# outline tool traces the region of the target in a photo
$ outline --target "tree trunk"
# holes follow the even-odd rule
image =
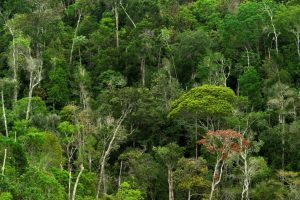
[[[74,36],[73,37],[71,49],[69,62],[70,66],[72,64],[73,54],[75,43],[75,39],[77,35],[77,33],[81,19],[81,12],[79,9],[78,13],[79,11],[79,14],[76,26],[74,33]]]
[[[144,55],[141,59],[141,63],[140,67],[141,73],[142,85],[144,88],[145,84],[145,58]]]
[[[216,163],[215,166],[214,171],[213,178],[211,186],[211,191],[209,200],[212,200],[213,198],[214,192],[216,188],[216,186],[220,183],[223,171],[223,169],[225,161],[220,158],[218,158]],[[221,162],[221,166],[220,164]]]
[[[28,51],[28,55],[25,56],[26,61],[28,66],[27,67],[28,72],[29,70],[30,75],[30,79],[28,97],[28,102],[26,114],[26,121],[27,119],[28,121],[31,110],[31,104],[33,91],[36,86],[38,86],[42,79],[42,69],[43,63],[41,59],[38,58],[34,60],[30,54],[30,48]]]
[[[122,3],[121,0],[120,1],[120,5],[126,15],[133,25],[135,29],[136,28],[136,24],[135,23],[127,12]]]
[[[33,80],[33,76],[31,71],[30,74],[30,83],[29,87],[28,100],[26,115],[26,120],[30,119],[29,118],[30,113],[31,109],[32,94],[33,92],[33,82],[32,84]]]
[[[246,51],[247,59],[247,65],[249,69],[250,66],[250,61],[249,52],[247,47],[245,47]]]
[[[6,137],[8,137],[8,131],[7,122],[5,108],[4,100],[3,87],[1,92],[2,106],[2,110],[3,114],[2,112],[3,116],[4,125],[5,127]]]
[[[13,79],[15,83],[14,88],[14,92],[12,93],[14,93],[13,97],[14,101],[16,101],[18,97],[18,79],[17,74],[18,68],[16,60],[17,60],[16,55],[17,57],[15,42],[15,38],[14,33],[11,27],[8,27],[9,31],[12,36],[12,45],[13,51],[12,55],[13,59],[12,65],[13,69]]]
[[[83,164],[81,164],[80,167],[80,171],[77,177],[74,187],[73,191],[72,200],[75,200],[77,187],[79,182],[79,180],[83,172],[84,168]]]
[[[189,189],[188,192],[188,200],[191,200],[191,189]]]
[[[106,161],[111,152],[113,144],[114,144],[116,138],[120,128],[121,128],[122,123],[126,117],[130,110],[126,110],[119,119],[117,123],[117,125],[115,129],[113,130],[113,134],[108,146],[100,160],[100,170],[98,182],[96,194],[96,199],[98,200],[99,198],[99,196],[102,185],[103,183],[104,192],[105,190],[105,167]]]
[[[282,136],[281,136],[282,138],[282,170],[286,169],[285,168],[285,116],[282,116],[282,125],[281,123],[282,129],[282,134],[281,132]]]
[[[274,24],[273,17],[273,13],[270,7],[268,7],[265,3],[264,7],[265,5],[265,10],[269,16],[270,18],[272,28],[274,36],[275,45],[276,51],[277,56],[279,52],[278,45],[278,38],[280,34],[281,33],[278,33]]]
[[[4,152],[4,156],[2,168],[2,176],[4,176],[5,168],[6,161],[7,153],[7,149],[5,148]]]
[[[114,5],[114,9],[113,9],[114,11],[115,21],[116,41],[116,46],[118,50],[119,48],[119,16],[117,2],[115,2]]]
[[[69,173],[68,188],[68,200],[72,199],[71,198],[71,191],[72,177],[72,173],[70,169],[69,168]]]
[[[169,194],[169,200],[174,200],[174,193],[173,178],[173,173],[171,168],[169,166],[168,168],[168,178]]]
[[[294,31],[294,32],[296,39],[296,44],[298,57],[300,58],[300,32],[296,31]]]
[[[241,156],[244,161],[244,169],[243,173],[244,175],[243,188],[241,196],[241,200],[249,200],[249,193],[250,179],[248,166],[247,153],[245,149],[244,152],[242,156]]]
[[[120,162],[120,167],[118,181],[118,187],[120,187],[121,183],[122,169],[123,165],[123,161]]]
[[[198,146],[197,142],[198,138],[198,120],[196,116],[195,123],[195,157],[196,161],[198,158]]]

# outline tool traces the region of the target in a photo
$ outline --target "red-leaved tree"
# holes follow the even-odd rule
[[[215,164],[213,178],[211,186],[210,200],[212,200],[216,187],[220,182],[222,177],[223,169],[225,162],[225,161],[230,154],[235,152],[239,152],[246,148],[248,148],[249,144],[249,141],[243,137],[244,136],[240,133],[230,129],[228,130],[223,130],[211,131],[207,132],[203,139],[201,139],[198,143],[205,146],[207,150],[215,154],[216,154],[216,162]]]

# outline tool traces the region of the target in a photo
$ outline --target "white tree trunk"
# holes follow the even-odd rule
[[[248,153],[246,148],[243,153],[241,155],[242,158],[244,163],[244,167],[243,171],[244,177],[243,184],[243,188],[241,196],[241,200],[249,200],[249,191],[250,181],[250,177],[248,165],[248,159],[247,155]]]
[[[292,31],[294,34],[296,38],[296,44],[298,57],[300,58],[300,32],[298,31]]]
[[[113,131],[113,133],[107,148],[106,149],[103,155],[100,160],[100,170],[97,189],[96,195],[96,199],[98,200],[99,198],[101,187],[103,186],[105,191],[105,167],[106,161],[111,152],[113,145],[121,127],[122,123],[126,117],[130,110],[126,110],[119,119],[115,128]]]
[[[118,181],[118,187],[122,186],[121,185],[121,181],[122,171],[123,165],[123,161],[121,161],[120,164],[119,176]]]
[[[140,67],[141,73],[142,85],[144,88],[145,84],[145,58],[144,55],[141,59],[141,63]]]
[[[7,150],[5,147],[4,156],[2,167],[2,176],[4,176],[5,168],[6,160],[7,154]]]
[[[188,200],[191,200],[191,189],[189,189],[188,192]]]
[[[120,5],[126,15],[133,25],[135,29],[136,28],[136,24],[135,23],[127,12],[123,5],[121,0],[120,1]]]
[[[30,119],[29,118],[30,113],[31,109],[32,93],[33,93],[32,80],[32,71],[30,74],[30,83],[29,87],[28,100],[26,115],[26,120]]]
[[[9,31],[12,36],[12,46],[13,50],[12,54],[13,62],[12,60],[13,74],[13,79],[15,83],[14,88],[14,92],[13,99],[16,101],[18,97],[18,76],[17,74],[18,70],[17,61],[16,63],[17,57],[16,59],[17,55],[15,42],[15,38],[14,33],[11,27],[9,25],[8,27]]]
[[[5,129],[6,135],[7,138],[9,136],[7,124],[7,121],[5,107],[4,100],[3,87],[1,93],[2,106],[2,110],[3,114],[2,112]]]
[[[277,56],[279,52],[278,45],[278,38],[280,34],[280,32],[277,32],[277,30],[274,23],[273,16],[274,18],[273,12],[270,7],[265,4],[264,3],[265,9],[265,10],[269,16],[270,18],[272,28],[273,32],[271,32],[275,35],[274,36],[275,45]]]
[[[76,192],[79,181],[80,178],[84,170],[84,167],[82,163],[80,166],[80,171],[77,177],[76,182],[75,182],[72,196],[72,200],[75,200],[76,196]]]
[[[81,19],[81,12],[79,9],[79,14],[76,26],[74,33],[73,40],[72,38],[72,43],[70,55],[69,62],[70,66],[72,64],[73,54],[75,43],[75,39],[77,35],[77,33]]]
[[[225,161],[221,158],[218,158],[216,163],[215,166],[214,171],[213,178],[211,186],[211,191],[209,200],[212,200],[213,198],[214,192],[216,188],[216,187],[220,182],[222,177],[223,169]]]
[[[116,35],[116,46],[118,50],[119,48],[119,16],[117,3],[115,1],[114,5],[114,9],[113,7],[115,19],[115,27],[116,31],[115,29]]]
[[[42,79],[42,70],[43,64],[41,59],[33,59],[31,55],[30,54],[30,50],[28,50],[28,54],[24,56],[27,62],[27,70],[29,71],[30,75],[30,79],[28,97],[28,101],[26,115],[26,120],[28,120],[30,115],[31,109],[31,104],[33,91],[35,87],[39,85]]]
[[[72,199],[71,198],[71,191],[72,177],[72,173],[70,169],[69,168],[69,173],[68,188],[68,200]]]
[[[169,200],[174,200],[174,193],[173,178],[173,173],[171,168],[169,166],[168,168],[168,178],[169,194]]]

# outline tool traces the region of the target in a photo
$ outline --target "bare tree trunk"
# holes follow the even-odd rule
[[[226,64],[226,63],[225,59],[222,59],[221,62],[222,69],[222,73],[224,80],[223,84],[226,88],[227,86],[227,79],[229,78],[231,71],[231,64]]]
[[[89,171],[92,172],[92,156],[91,155],[87,156],[90,158],[88,158],[89,162]]]
[[[117,2],[115,2],[114,5],[114,9],[113,9],[114,11],[115,21],[116,41],[116,46],[118,50],[119,48],[119,16]]]
[[[173,178],[173,173],[171,168],[169,166],[168,168],[168,177],[169,193],[169,200],[174,200],[174,193]]]
[[[144,88],[145,84],[145,57],[144,55],[141,59],[141,63],[140,67],[141,73],[142,85]]]
[[[7,122],[5,108],[4,99],[3,88],[2,89],[1,93],[2,105],[3,119],[5,128],[6,136],[7,138],[9,136],[8,133],[9,135],[8,131]],[[5,86],[1,86],[3,87]]]
[[[30,54],[30,49],[28,52],[28,55],[25,55],[26,61],[28,66],[27,67],[28,72],[29,70],[30,76],[29,90],[28,97],[28,101],[26,115],[26,121],[27,119],[28,121],[31,110],[31,104],[33,91],[35,87],[39,85],[42,79],[42,68],[43,64],[41,60],[39,59],[33,59],[31,55]]]
[[[298,57],[300,58],[300,32],[296,31],[292,31],[296,38],[296,44]]]
[[[269,16],[270,18],[272,28],[274,36],[275,44],[275,45],[277,56],[279,52],[278,47],[278,38],[280,34],[280,32],[278,33],[274,24],[273,17],[273,15],[274,17],[273,12],[270,7],[265,4],[264,3],[265,9],[265,10]]]
[[[73,40],[72,38],[72,43],[70,55],[69,62],[70,66],[72,64],[73,54],[75,43],[75,39],[77,35],[77,33],[81,19],[81,11],[79,10],[78,12],[79,14],[76,26],[74,33]]]
[[[79,180],[83,172],[84,168],[83,164],[81,164],[80,167],[80,171],[77,177],[74,187],[73,191],[72,200],[75,200],[77,187],[79,182]]]
[[[101,159],[100,160],[100,170],[98,182],[96,194],[96,199],[98,200],[99,198],[99,196],[102,185],[103,185],[105,189],[105,167],[106,161],[111,152],[112,148],[113,145],[118,134],[122,124],[127,115],[130,111],[129,109],[125,111],[119,119],[117,123],[116,127],[113,131],[113,133],[107,148],[104,153]]]
[[[191,189],[189,189],[188,192],[188,200],[191,200]]]
[[[220,183],[223,171],[224,164],[225,162],[222,158],[218,158],[216,163],[215,166],[214,171],[213,178],[211,186],[211,191],[209,200],[212,200],[213,198],[214,192],[216,188],[216,186]]]
[[[126,15],[133,25],[135,29],[136,28],[136,24],[135,23],[127,12],[122,3],[122,0],[120,0],[120,5]]]
[[[121,161],[120,164],[119,176],[118,181],[118,187],[120,187],[121,183],[122,169],[123,165],[123,161]]]
[[[33,93],[32,82],[32,71],[30,74],[30,83],[29,87],[28,100],[26,115],[26,120],[30,119],[29,118],[29,116],[31,109],[32,94]]]
[[[72,199],[71,198],[71,191],[72,177],[72,173],[70,169],[69,168],[69,173],[68,188],[68,200]]]
[[[248,165],[247,150],[244,150],[244,152],[241,156],[244,162],[244,168],[243,173],[244,175],[243,188],[241,196],[241,200],[249,200],[249,191],[250,181],[250,177],[249,172]]]
[[[9,31],[12,36],[12,46],[13,50],[12,55],[13,59],[12,63],[13,71],[13,79],[15,83],[14,88],[14,92],[13,99],[16,101],[18,97],[18,79],[17,74],[18,68],[16,60],[17,60],[17,55],[15,42],[15,38],[14,33],[11,27],[9,25],[8,27]]]
[[[195,158],[197,161],[198,157],[198,146],[197,142],[198,138],[198,119],[196,115],[195,124]]]
[[[5,148],[4,152],[4,156],[2,168],[2,176],[4,176],[5,167],[7,154],[7,149]]]
[[[250,66],[250,61],[249,52],[247,47],[245,47],[247,56],[247,63],[248,69]]]
[[[281,117],[282,119],[282,124],[281,122],[282,130],[281,136],[282,138],[282,170],[286,169],[285,168],[285,116],[282,115]]]

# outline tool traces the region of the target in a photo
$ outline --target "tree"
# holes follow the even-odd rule
[[[264,5],[264,10],[268,15],[270,20],[271,28],[272,31],[271,32],[274,36],[272,40],[276,41],[275,42],[275,47],[277,55],[278,55],[279,51],[278,44],[278,38],[281,33],[278,30],[275,25],[274,18],[274,16],[276,16],[274,13],[274,8],[272,8],[269,4],[268,6],[265,2]]]
[[[168,117],[173,117],[180,114],[190,114],[194,120],[195,124],[195,156],[197,159],[198,153],[198,149],[196,141],[198,140],[198,123],[205,131],[219,129],[221,119],[232,114],[234,109],[233,107],[233,103],[236,97],[234,93],[231,89],[221,86],[208,85],[204,85],[192,89],[182,95],[177,99],[173,101]]]
[[[300,197],[300,175],[298,172],[288,171],[279,170],[277,174],[277,175],[283,182],[287,188],[289,192],[288,196],[292,199],[299,199]]]
[[[21,199],[27,200],[28,199],[50,200],[51,199],[63,200],[64,198],[64,192],[63,188],[58,182],[53,175],[40,169],[32,167],[28,169],[26,173],[21,176],[19,184],[16,186],[20,189],[18,189],[18,198]]]
[[[223,173],[223,169],[225,164],[225,162],[228,157],[231,154],[235,152],[240,152],[249,142],[248,140],[244,139],[242,134],[237,132],[233,130],[218,130],[216,131],[209,131],[204,137],[204,139],[199,140],[199,144],[200,144],[204,145],[207,149],[209,151],[216,155],[216,162],[214,167],[214,171],[212,179],[210,198],[208,199],[212,200],[213,198],[216,187],[221,181]],[[241,144],[240,140],[242,140]]]
[[[206,82],[210,85],[216,85],[227,86],[227,80],[229,77],[231,73],[231,62],[224,58],[224,57],[221,53],[215,52],[217,53],[212,53],[205,57],[202,64],[201,62],[198,67],[198,74],[197,74],[200,79],[203,78],[207,79],[206,81],[202,80],[200,81],[206,83]]]
[[[260,92],[262,84],[258,73],[256,69],[252,67],[250,67],[240,76],[239,80],[240,94],[244,96],[247,96],[251,102],[252,106],[252,108],[257,108],[261,105],[262,97],[261,92]]]
[[[237,14],[229,14],[224,17],[221,27],[221,31],[223,39],[222,40],[226,46],[241,49],[258,50],[260,43],[260,39],[263,33],[263,29],[265,20],[265,16],[262,3],[258,2],[252,2],[249,1],[242,3],[239,7]]]
[[[182,156],[183,150],[183,148],[174,143],[171,143],[167,145],[162,147],[154,147],[153,151],[154,150],[158,157],[164,164],[167,168],[168,172],[168,176],[169,194],[169,200],[174,200],[174,183],[173,172],[176,166],[178,159]]]
[[[290,89],[289,86],[279,82],[280,83],[276,83],[271,89],[270,92],[270,96],[268,101],[268,105],[272,108],[274,108],[278,110],[278,121],[281,127],[282,156],[281,160],[282,164],[282,169],[284,169],[285,165],[285,136],[286,132],[285,128],[286,124],[286,117],[289,115],[294,115],[295,118],[297,116],[295,104],[295,100],[296,92],[294,89]]]
[[[298,15],[299,17],[300,11],[300,7],[299,5],[295,5],[293,6],[282,6],[276,14],[277,18],[275,23],[277,24],[281,27],[294,35],[296,46],[298,56],[300,59],[300,21]]]
[[[50,81],[49,80],[49,85],[47,88],[47,92],[49,101],[53,103],[53,109],[55,109],[56,104],[57,104],[61,106],[65,104],[69,101],[69,95],[68,95],[70,91],[69,89],[69,85],[67,81],[68,76],[67,78],[66,68],[65,70],[62,66],[61,67],[62,63],[60,63],[54,59],[53,60],[53,68],[48,74]]]
[[[71,198],[71,194],[72,176],[72,162],[74,159],[74,157],[79,145],[78,144],[78,139],[75,134],[78,132],[79,128],[78,126],[74,125],[67,121],[66,121],[59,123],[58,128],[59,132],[63,135],[61,136],[62,140],[62,146],[66,149],[64,149],[67,156],[67,165],[69,177],[68,188],[68,200],[72,199]]]
[[[99,160],[99,171],[97,184],[96,199],[98,199],[101,194],[100,193],[102,190],[102,195],[107,193],[106,192],[107,188],[106,187],[105,167],[108,157],[111,153],[118,145],[118,140],[120,141],[121,138],[125,136],[126,137],[125,131],[122,126],[123,121],[124,121],[127,116],[131,111],[131,109],[129,106],[126,110],[125,109],[119,119],[116,120],[110,116],[105,117],[104,119],[100,119],[99,122],[100,122],[99,127],[100,134],[104,134],[99,137],[102,137],[101,146],[102,153]]]
[[[161,190],[159,190],[161,186],[160,182],[165,178],[163,175],[162,168],[158,162],[154,158],[151,154],[143,152],[145,150],[135,149],[128,149],[119,156],[120,164],[119,177],[118,182],[120,187],[122,181],[127,181],[134,180],[134,182],[141,191],[146,191],[145,194],[147,198],[155,198],[159,196],[163,196]],[[146,171],[149,173],[144,173]]]
[[[29,99],[30,98],[27,97],[20,99],[13,103],[13,114],[15,119],[26,119]],[[32,97],[31,102],[31,115],[46,114],[48,111],[45,102],[39,97]]]
[[[208,191],[207,190],[209,187],[209,181],[207,180],[208,172],[207,161],[200,157],[197,160],[193,159],[182,158],[178,160],[176,171],[175,169],[174,175],[174,179],[178,188],[189,191],[188,192],[188,200],[192,199],[192,196],[197,196],[206,197]],[[202,192],[197,192],[200,191]]]
[[[123,182],[116,195],[117,200],[143,200],[142,192],[139,190],[133,188],[131,184],[127,182]]]
[[[194,31],[187,30],[181,33],[176,37],[176,41],[171,47],[174,57],[176,69],[178,76],[179,81],[184,81],[188,82],[191,77],[195,77],[196,69],[198,63],[201,56],[206,54],[211,44],[211,39],[206,31],[200,28]]]

